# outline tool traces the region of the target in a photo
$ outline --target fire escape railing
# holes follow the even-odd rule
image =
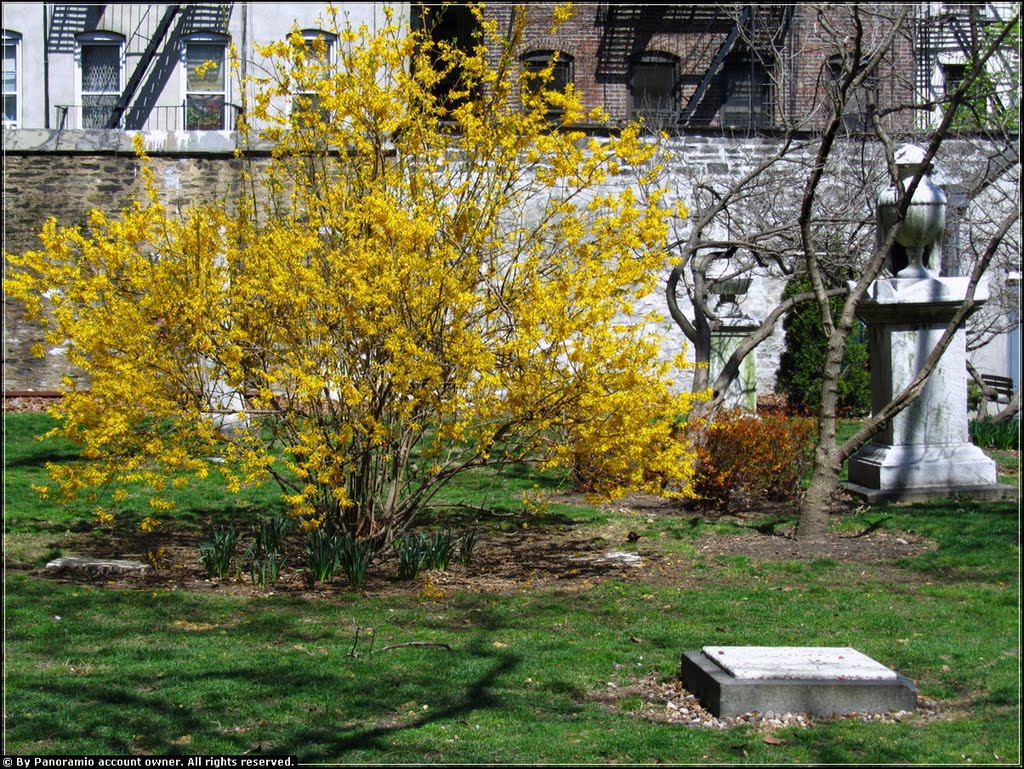
[[[118,100],[114,106],[105,128],[111,129],[119,128],[124,113],[142,82],[172,23],[180,8],[180,4],[169,4],[166,9],[163,16],[148,43],[139,61]]]
[[[749,28],[752,15],[752,8],[748,5],[743,8],[741,15],[720,46],[701,81],[681,112],[679,118],[679,123],[687,125],[703,100],[711,83],[723,68],[728,55],[732,50],[743,29]]]

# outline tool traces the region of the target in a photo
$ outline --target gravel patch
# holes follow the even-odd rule
[[[679,679],[660,683],[655,672],[641,678],[631,678],[628,684],[620,685],[608,681],[604,691],[589,693],[585,699],[606,703],[609,708],[652,722],[677,724],[684,727],[722,730],[746,725],[767,732],[786,727],[811,727],[817,723],[839,720],[852,720],[896,723],[905,721],[919,723],[932,721],[943,718],[943,708],[934,700],[918,696],[917,713],[903,711],[879,714],[859,713],[831,716],[812,715],[804,713],[772,713],[752,712],[719,719],[702,706],[697,696],[685,688]],[[640,707],[630,707],[638,697],[641,701]]]

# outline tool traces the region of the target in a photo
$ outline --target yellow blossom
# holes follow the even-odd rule
[[[324,29],[342,42],[327,61],[322,42],[308,47],[300,32],[264,49],[268,66],[238,89],[255,95],[245,108],[241,143],[263,139],[274,149],[264,165],[238,153],[245,182],[235,197],[171,212],[162,204],[141,136],[134,139],[141,169],[138,195],[118,214],[93,212],[87,230],[46,222],[36,251],[4,255],[10,267],[4,288],[44,330],[48,346],[67,343],[67,359],[86,373],[88,389],[66,381],[55,433],[76,442],[87,461],[50,468],[54,496],[69,500],[111,487],[123,502],[131,485],[148,494],[185,486],[192,476],[219,478],[230,492],[271,479],[278,481],[290,512],[307,530],[329,523],[372,536],[405,528],[439,487],[466,468],[529,459],[589,476],[592,492],[610,497],[634,490],[676,493],[687,484],[694,453],[673,432],[695,399],[673,392],[679,367],[663,361],[648,319],[633,310],[659,288],[670,259],[665,252],[670,222],[689,213],[658,186],[662,169],[653,144],[632,124],[589,139],[570,127],[589,118],[578,88],[522,90],[520,74],[495,70],[489,49],[512,56],[524,32],[525,14],[517,14],[508,30],[476,4],[481,39],[468,50],[401,29],[395,17],[375,32],[327,18]],[[556,25],[571,18],[568,4],[553,8]],[[152,511],[170,510],[171,500],[149,496]],[[557,108],[567,130],[552,130],[551,109]],[[458,82],[457,92],[441,93],[439,83]]]

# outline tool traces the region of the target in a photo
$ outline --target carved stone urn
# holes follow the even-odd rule
[[[940,248],[944,229],[946,196],[931,180],[927,173],[932,167],[924,168],[925,150],[915,145],[906,144],[898,147],[895,153],[895,160],[901,183],[881,192],[877,200],[879,238],[883,238],[896,220],[896,204],[901,192],[921,170],[926,171],[915,190],[905,216],[896,233],[896,242],[906,250],[908,264],[900,269],[900,260],[890,253],[890,261],[897,278],[924,278],[937,277],[941,261]]]

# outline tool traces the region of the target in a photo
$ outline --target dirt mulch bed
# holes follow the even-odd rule
[[[4,412],[41,412],[45,411],[57,402],[60,396],[55,393],[41,393],[37,394],[19,393],[4,393]]]
[[[392,563],[377,563],[371,568],[363,592],[369,595],[411,594],[419,591],[505,593],[546,587],[564,590],[580,590],[609,579],[683,585],[693,576],[677,556],[668,557],[645,535],[645,527],[666,516],[688,520],[696,525],[709,515],[721,515],[751,529],[750,534],[732,535],[705,533],[694,543],[703,557],[748,557],[753,562],[828,559],[838,562],[869,565],[888,564],[923,553],[934,546],[926,540],[880,529],[830,538],[822,542],[796,541],[792,529],[772,524],[787,510],[783,505],[744,505],[742,499],[726,513],[716,514],[691,509],[683,502],[636,494],[613,505],[616,510],[627,513],[626,523],[586,535],[565,526],[547,526],[488,534],[477,546],[471,566],[452,565],[448,571],[424,573],[414,582],[397,580]],[[107,584],[261,595],[286,593],[318,598],[347,590],[343,579],[335,579],[328,587],[306,585],[295,555],[285,564],[281,579],[271,588],[254,587],[247,575],[240,579],[208,579],[199,561],[196,535],[163,531],[149,536],[134,532],[111,537],[76,535],[59,545],[69,553],[100,558],[131,558],[146,561],[150,552],[156,552],[155,568],[146,577],[111,581]],[[60,395],[50,392],[4,393],[4,411],[45,411]],[[641,557],[640,567],[608,555],[633,551]],[[583,495],[562,495],[551,500],[566,504],[585,504]],[[849,500],[839,502],[837,513],[850,512],[856,504]],[[296,535],[288,551],[302,553],[302,541]]]
[[[391,552],[385,552],[371,565],[362,593],[372,596],[410,595],[437,599],[453,593],[513,593],[544,589],[580,591],[609,580],[686,587],[705,583],[713,574],[688,568],[690,561],[741,556],[749,558],[753,564],[782,561],[828,559],[841,564],[856,564],[872,569],[923,553],[935,546],[925,539],[878,529],[812,543],[798,542],[790,532],[731,534],[705,533],[693,542],[698,554],[690,556],[664,552],[659,546],[658,531],[652,526],[662,514],[700,523],[701,513],[683,513],[671,501],[659,512],[650,499],[637,498],[624,503],[639,505],[645,512],[596,530],[554,525],[482,533],[468,566],[453,561],[446,572],[422,572],[416,581],[398,580]],[[167,531],[144,534],[137,531],[119,532],[114,536],[95,532],[72,534],[57,545],[69,554],[99,558],[129,558],[156,564],[146,576],[102,580],[110,586],[226,593],[257,596],[289,594],[317,600],[350,591],[341,576],[324,585],[307,585],[301,570],[302,537],[294,532],[286,545],[287,558],[279,581],[272,587],[256,587],[246,573],[238,578],[209,579],[199,559],[197,533]],[[81,576],[57,578],[81,581]],[[246,533],[237,551],[245,548]]]

